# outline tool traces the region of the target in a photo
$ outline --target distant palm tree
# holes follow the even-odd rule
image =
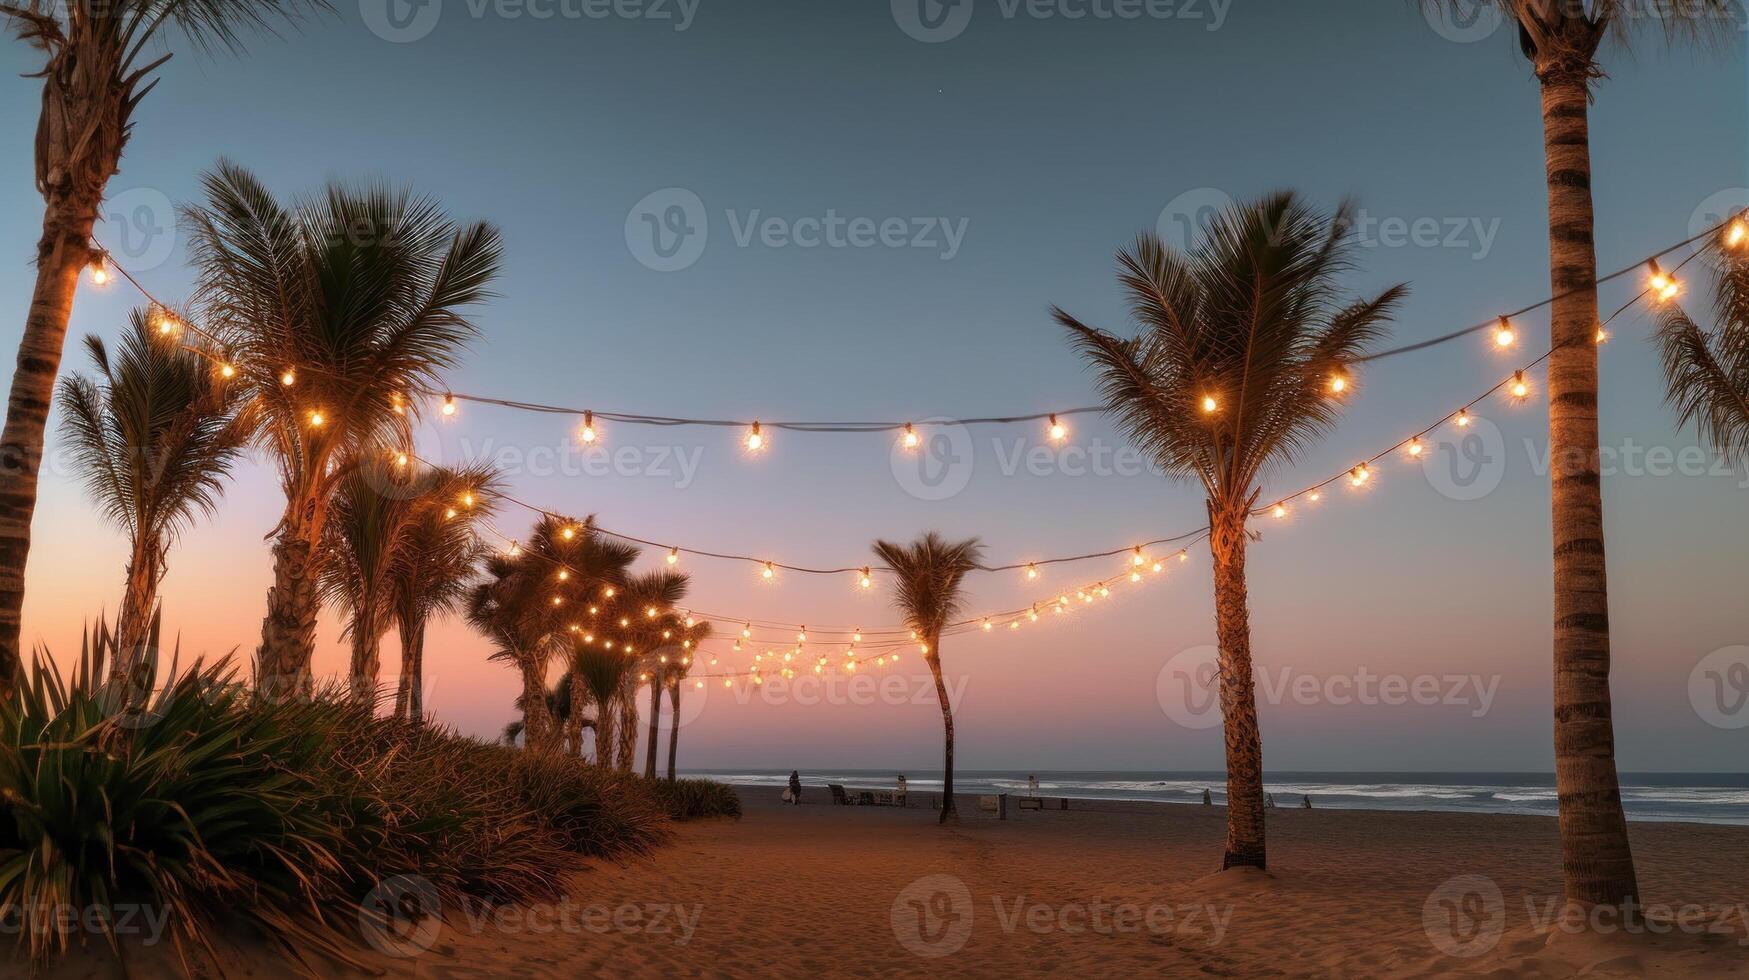
[[[0,698],[10,693],[20,655],[20,614],[45,427],[80,271],[99,257],[91,236],[109,180],[116,174],[132,128],[133,111],[159,80],[155,73],[171,54],[153,55],[147,43],[177,32],[197,49],[240,49],[243,34],[327,5],[321,0],[109,0],[103,3],[69,3],[62,0],[0,0],[0,15],[23,41],[45,53],[41,105],[35,139],[35,181],[46,204],[36,251],[37,275],[22,334],[0,445],[0,499],[7,501],[0,513]]]
[[[179,533],[216,508],[231,467],[240,454],[246,433],[233,418],[234,394],[208,358],[149,325],[146,311],[134,310],[114,357],[99,337],[85,340],[99,377],[95,380],[75,375],[61,381],[61,395],[66,405],[61,429],[71,448],[73,463],[107,519],[123,528],[131,541],[125,586],[116,627],[116,656],[112,665],[113,676],[132,679],[172,544]]]
[[[1647,6],[1628,0],[1494,0],[1500,12],[1513,21],[1518,47],[1534,69],[1540,93],[1547,202],[1551,293],[1551,351],[1548,361],[1549,446],[1553,542],[1553,639],[1556,776],[1566,892],[1572,900],[1617,906],[1637,899],[1637,884],[1616,772],[1609,674],[1610,642],[1597,405],[1599,393],[1596,341],[1599,329],[1588,116],[1593,82],[1606,76],[1597,53],[1610,34],[1623,41],[1654,30],[1673,40],[1732,37],[1736,2],[1715,0]],[[1436,5],[1462,4],[1473,17],[1475,4],[1467,0],[1423,0]]]
[[[1276,468],[1290,462],[1333,426],[1341,410],[1332,385],[1383,331],[1405,288],[1397,285],[1370,299],[1340,304],[1337,279],[1351,266],[1350,204],[1328,219],[1291,193],[1278,193],[1218,214],[1197,248],[1186,256],[1147,233],[1117,257],[1132,316],[1143,331],[1127,340],[1083,324],[1059,308],[1053,311],[1099,377],[1109,408],[1139,447],[1173,479],[1198,481],[1205,490],[1214,563],[1220,686],[1228,777],[1228,833],[1223,867],[1266,865],[1261,747],[1255,702],[1245,567],[1248,521],[1257,508],[1262,481]]]
[[[1676,410],[1682,425],[1694,424],[1703,439],[1734,460],[1749,459],[1749,255],[1733,253],[1716,243],[1712,249],[1725,262],[1715,283],[1713,304],[1718,324],[1710,330],[1698,325],[1680,306],[1672,302],[1660,312],[1658,338],[1666,379],[1666,401]],[[1742,221],[1721,235],[1742,235]],[[1746,240],[1738,236],[1735,248],[1743,249]]]
[[[427,625],[432,616],[450,613],[461,605],[491,549],[480,539],[477,521],[490,513],[502,490],[496,470],[486,464],[443,470],[428,479],[431,488],[406,532],[403,544],[404,554],[391,583],[390,600],[401,647],[401,668],[395,706],[395,717],[419,721],[423,716],[423,656]],[[475,488],[475,507],[461,508],[455,504],[457,488]]]
[[[548,514],[536,522],[528,541],[490,555],[483,564],[485,579],[472,587],[467,596],[467,620],[497,646],[489,659],[510,663],[518,670],[523,684],[517,707],[523,712],[525,744],[534,751],[555,751],[559,746],[559,733],[547,705],[546,669],[553,656],[566,648],[572,610],[565,607],[558,576],[568,542],[575,539],[575,523]]]
[[[244,415],[253,422],[256,442],[276,460],[287,502],[273,545],[274,572],[257,660],[257,685],[265,691],[295,694],[308,690],[314,645],[323,534],[333,493],[352,465],[382,446],[410,444],[410,430],[442,371],[452,366],[477,331],[464,312],[487,298],[502,253],[498,232],[486,223],[455,226],[433,201],[379,185],[359,188],[331,184],[320,198],[283,206],[252,173],[223,161],[202,179],[208,203],[184,210],[202,301],[250,402]]]
[[[617,745],[616,714],[612,707],[619,698],[627,675],[635,676],[637,663],[635,655],[627,655],[617,644],[611,649],[601,642],[590,643],[574,640],[572,644],[572,669],[570,673],[574,691],[580,687],[589,702],[595,705],[594,742],[597,765],[611,767]]]
[[[679,648],[683,620],[674,607],[683,600],[689,587],[689,576],[663,569],[627,578],[605,623],[619,637],[622,647],[629,644],[642,669],[627,674],[613,706],[618,716],[615,723],[616,738],[614,765],[623,771],[632,772],[638,735],[639,719],[635,695],[644,681],[658,675],[659,658]],[[659,685],[652,680],[652,715],[649,746],[646,759],[646,776],[654,776],[659,707]]]
[[[696,622],[685,633],[682,655],[669,661],[664,678],[669,688],[671,707],[671,720],[667,764],[667,779],[672,782],[675,778],[680,715],[681,690],[689,674],[701,645],[709,639],[715,630],[710,622]]]
[[[542,585],[562,599],[566,629],[574,640],[584,635],[605,642],[618,636],[620,631],[613,624],[619,616],[629,569],[640,553],[638,548],[600,533],[592,515],[580,521],[568,521],[572,536],[559,538],[564,549],[562,569],[549,569],[553,577]],[[571,684],[566,690],[568,697],[562,730],[565,751],[582,755],[588,693],[581,685]],[[575,650],[575,642],[562,647],[567,652]],[[567,669],[574,667],[567,658]]]
[[[881,561],[893,570],[895,581],[894,603],[904,614],[909,628],[915,631],[925,649],[925,661],[931,669],[943,719],[945,742],[943,798],[940,823],[957,820],[953,783],[955,734],[952,707],[943,677],[941,655],[941,635],[963,608],[962,586],[965,575],[978,567],[983,548],[976,539],[951,544],[933,531],[906,545],[877,540],[872,548]]]
[[[373,704],[378,696],[381,639],[397,619],[397,609],[412,614],[449,594],[457,596],[483,550],[472,527],[496,498],[489,470],[477,467],[461,470],[413,465],[405,452],[384,449],[348,466],[336,490],[325,532],[320,582],[323,598],[345,611],[351,644],[350,683],[353,698]],[[423,643],[423,621],[418,619],[402,637],[404,654],[410,642]],[[470,561],[463,567],[432,568],[432,558]],[[472,494],[476,505],[463,511],[453,503],[462,494]],[[459,549],[458,553],[432,555],[430,547]],[[438,588],[438,595],[413,592]],[[436,578],[434,573],[463,578]],[[404,656],[403,680],[408,667]]]

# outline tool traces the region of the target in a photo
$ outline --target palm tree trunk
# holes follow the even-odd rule
[[[425,621],[421,617],[416,626],[416,640],[413,652],[412,665],[412,678],[409,694],[409,718],[415,722],[423,722],[423,656],[426,638]]]
[[[1211,504],[1210,515],[1219,655],[1220,699],[1225,739],[1225,758],[1227,771],[1228,823],[1223,867],[1266,867],[1261,741],[1255,699],[1254,673],[1251,653],[1245,559],[1246,541],[1243,508],[1237,513],[1219,511]]]
[[[942,805],[939,822],[944,824],[952,821],[957,823],[958,817],[954,797],[953,773],[954,769],[954,723],[951,703],[943,676],[940,657],[939,632],[928,637],[929,649],[926,659],[932,673],[941,710],[944,728],[944,773]]]
[[[651,716],[649,722],[649,733],[646,757],[645,778],[654,779],[656,774],[660,728],[661,672],[652,673],[650,686],[651,690]]]
[[[422,665],[419,660],[422,653],[424,623],[403,615],[398,621],[401,651],[401,667],[395,703],[394,715],[397,720],[419,721],[421,717],[421,700],[418,694],[422,681]]]
[[[111,674],[111,679],[137,681],[132,675],[145,656],[144,644],[146,639],[161,568],[160,547],[156,541],[141,540],[135,544],[127,569],[125,591],[116,626],[116,655]]]
[[[605,767],[611,766],[613,754],[617,744],[613,712],[608,704],[598,704],[596,720],[594,728],[595,765]]]
[[[544,663],[537,657],[524,655],[519,661],[523,679],[523,691],[520,701],[524,718],[524,736],[525,746],[532,751],[543,752],[551,751],[556,747],[553,721],[546,702]]]
[[[635,674],[630,674],[621,688],[615,703],[620,715],[616,720],[616,730],[617,740],[614,764],[618,770],[629,773],[633,771],[639,720],[636,697],[637,680]]]
[[[569,688],[570,710],[566,725],[566,738],[567,750],[581,758],[584,753],[582,732],[589,699],[585,687],[577,673],[573,671]]]
[[[38,250],[38,271],[22,335],[0,443],[0,699],[10,697],[21,658],[22,623],[21,618],[32,519],[37,499],[39,471],[43,454],[44,432],[80,272],[92,258],[89,242],[98,202],[49,200]]]
[[[671,721],[667,760],[667,780],[673,782],[676,777],[677,744],[678,732],[680,725],[679,712],[681,693],[681,679],[677,679],[670,692]]]
[[[1588,139],[1589,57],[1583,66],[1539,67],[1549,214],[1552,352],[1549,362],[1550,447],[1554,577],[1553,644],[1556,775],[1566,894],[1575,901],[1616,905],[1637,901],[1637,884],[1616,772],[1609,677],[1610,651],[1603,518],[1599,466],[1596,273]]]
[[[257,653],[257,693],[275,698],[308,697],[312,686],[311,663],[313,657],[318,607],[316,550],[313,544],[288,528],[277,537],[272,549],[274,560],[274,581],[267,594],[267,610],[263,623],[261,644]]]
[[[354,701],[360,703],[373,703],[377,695],[377,687],[380,675],[380,653],[381,637],[384,631],[378,624],[379,615],[367,605],[353,624],[351,655],[349,678],[351,694]]]

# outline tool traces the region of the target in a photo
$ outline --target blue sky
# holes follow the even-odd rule
[[[1429,21],[1412,2],[1344,5],[1202,0],[1152,8],[1168,16],[1065,19],[1080,3],[956,7],[932,34],[904,3],[596,4],[429,0],[421,8],[343,0],[337,14],[237,58],[179,53],[141,109],[102,233],[157,293],[182,296],[190,280],[163,204],[191,199],[201,170],[229,156],[289,196],[333,178],[405,181],[461,216],[498,222],[508,241],[501,296],[480,314],[486,338],[453,381],[456,390],[602,410],[727,418],[900,419],[1047,411],[1096,401],[1092,383],[1046,312],[1058,303],[1090,322],[1125,330],[1111,253],[1143,229],[1177,230],[1200,204],[1291,186],[1327,206],[1351,194],[1364,210],[1355,292],[1411,282],[1395,339],[1426,339],[1548,293],[1538,91],[1507,30]],[[1262,707],[1270,769],[1519,769],[1550,765],[1546,416],[1534,399],[1526,407],[1487,406],[1500,484],[1479,498],[1405,461],[1383,467],[1376,487],[1267,531],[1251,555],[1253,625],[1260,668],[1291,673],[1498,678],[1490,708],[1283,702]],[[546,459],[571,443],[572,420],[473,406],[425,436],[430,453],[510,452],[519,495],[654,540],[834,567],[868,562],[868,541],[934,529],[981,537],[1003,562],[1122,546],[1199,525],[1197,493],[1142,471],[1049,454],[1041,467],[1015,462],[1037,427],[972,430],[969,482],[947,500],[921,498],[883,435],[778,434],[762,458],[747,460],[728,430],[604,429],[620,460],[572,473]],[[1621,765],[1631,769],[1740,769],[1741,733],[1707,724],[1689,698],[1690,673],[1709,652],[1749,642],[1742,606],[1744,468],[1665,473],[1694,441],[1664,410],[1645,317],[1630,309],[1603,352],[1603,440],[1621,464],[1606,480]],[[962,765],[1092,769],[1218,767],[1219,737],[1172,723],[1155,691],[1171,658],[1214,639],[1206,554],[1174,578],[1074,622],[1012,638],[964,637],[945,653],[966,684],[960,723]],[[1599,265],[1609,271],[1683,238],[1721,201],[1749,202],[1744,34],[1712,52],[1667,48],[1655,36],[1608,56],[1592,117]],[[939,750],[932,698],[868,704],[740,703],[715,693],[683,742],[687,765],[928,765]],[[165,589],[167,617],[194,651],[253,650],[279,498],[269,470],[241,474],[220,518],[184,539]],[[1391,359],[1367,371],[1341,429],[1278,486],[1285,491],[1346,468],[1490,387],[1514,363],[1475,339]],[[59,649],[75,647],[79,622],[120,595],[121,549],[69,475],[45,479],[25,631]],[[884,595],[793,575],[766,587],[745,566],[691,560],[697,609],[793,623],[892,623]],[[13,244],[0,284],[15,310],[2,339],[16,342],[41,206],[30,185],[36,54],[15,43],[0,49],[9,95],[0,101],[0,209]],[[434,638],[431,703],[463,730],[489,734],[510,716],[515,681],[464,628]],[[1006,608],[1116,569],[1096,562],[1039,587],[1010,574],[977,578],[971,608]],[[114,335],[132,295],[82,290],[72,332]],[[665,259],[653,249],[644,215],[682,219],[694,246]],[[1097,417],[1074,419],[1074,445],[1116,453],[1124,439]],[[1546,345],[1546,322],[1531,315],[1519,353]],[[343,663],[329,622],[319,667]],[[845,245],[806,244],[836,219]],[[1603,291],[1605,313],[1628,298],[1621,285]]]

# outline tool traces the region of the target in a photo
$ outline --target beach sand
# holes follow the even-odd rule
[[[1554,819],[1498,815],[1280,809],[1269,812],[1270,872],[1217,872],[1225,830],[1222,807],[1072,802],[1070,810],[1018,811],[1012,796],[1006,822],[980,812],[968,797],[959,826],[940,828],[924,794],[913,793],[913,809],[831,806],[825,788],[808,787],[801,807],[784,806],[775,789],[743,789],[744,819],[682,825],[672,846],[622,865],[595,863],[575,876],[572,902],[553,909],[450,912],[442,929],[416,934],[408,956],[371,955],[371,964],[393,977],[994,976],[1025,974],[1289,977],[1563,976],[1749,977],[1749,827],[1664,823],[1633,823],[1633,845],[1653,930],[1546,926],[1560,893],[1559,852]],[[290,975],[267,961],[251,957],[226,965],[232,976]],[[78,976],[106,975],[87,963]]]

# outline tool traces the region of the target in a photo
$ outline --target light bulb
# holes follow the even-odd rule
[[[992,631],[993,626],[989,619],[985,618],[982,623],[982,629],[987,632]]]
[[[680,559],[679,549],[676,547],[671,547],[665,559],[667,564],[671,566],[677,564]]]
[[[441,406],[441,413],[445,416],[454,416],[457,411],[457,406],[454,395],[446,394]]]
[[[1610,333],[1605,329],[1600,326],[1595,335],[1595,342],[1598,344],[1605,344],[1610,338]]]
[[[320,427],[324,425],[326,421],[324,414],[319,410],[312,410],[308,416],[310,424],[315,427]]]
[[[1510,390],[1514,398],[1524,398],[1528,393],[1528,384],[1525,378],[1522,370],[1516,372]]]
[[[1455,423],[1459,428],[1468,427],[1471,423],[1471,417],[1465,408],[1460,410],[1455,419]]]
[[[1743,220],[1739,219],[1731,224],[1725,235],[1725,242],[1728,247],[1736,247],[1749,238],[1749,227]]]
[[[96,286],[103,286],[108,283],[110,276],[102,255],[94,256],[89,265],[91,280]]]
[[[1028,580],[1036,580],[1039,576],[1039,571],[1035,564],[1030,563],[1026,566],[1025,575]]]
[[[571,526],[567,525],[562,529],[561,534],[564,540],[568,541],[574,539],[575,535],[575,529]]]
[[[1146,561],[1140,546],[1136,546],[1133,550],[1133,555],[1131,561],[1132,566],[1139,567],[1144,565]]]
[[[579,434],[582,442],[587,445],[596,442],[598,436],[593,423],[593,415],[592,411],[585,411],[583,424]]]
[[[1408,454],[1412,457],[1418,457],[1422,454],[1424,446],[1418,437],[1412,438],[1407,448]]]
[[[1312,491],[1308,496],[1308,501],[1315,503],[1321,500],[1321,492],[1317,491]]]
[[[445,515],[447,519],[454,519],[457,515],[456,508],[450,507],[446,508]]]
[[[751,632],[750,623],[744,625],[744,627],[741,633],[742,638],[751,638]]]
[[[1277,519],[1283,519],[1287,516],[1288,511],[1284,504],[1278,503],[1272,507],[1271,512],[1272,516]]]
[[[570,573],[567,569],[560,569],[557,575],[558,581],[567,581]]]
[[[607,599],[612,599],[616,594],[616,589],[612,586],[607,586],[603,588],[603,597]]]
[[[870,589],[872,586],[872,580],[871,569],[865,566],[861,570],[859,576],[859,584],[862,589]]]
[[[1204,413],[1212,413],[1216,411],[1218,407],[1218,401],[1211,395],[1205,395],[1201,401],[1201,408]]]
[[[906,449],[916,449],[920,444],[920,438],[911,423],[906,423],[903,434],[901,438],[901,444]]]
[[[464,491],[461,497],[461,502],[464,507],[471,508],[475,505],[475,497],[471,491]]]
[[[282,371],[279,377],[280,385],[289,387],[295,384],[296,378],[295,369],[287,368]]]
[[[764,447],[764,439],[759,422],[756,421],[752,423],[750,431],[746,438],[746,447],[749,452],[758,452]]]
[[[1351,469],[1350,476],[1352,485],[1358,487],[1364,485],[1370,478],[1370,470],[1367,464],[1362,463]]]
[[[860,643],[862,639],[862,635],[859,628],[853,632],[851,643]]]
[[[1058,417],[1053,413],[1049,418],[1047,433],[1049,440],[1054,443],[1060,443],[1067,437],[1067,429],[1058,419]]]
[[[236,370],[234,366],[228,362],[220,364],[219,373],[221,378],[228,379],[234,378],[236,374]]]
[[[1516,336],[1506,317],[1502,316],[1499,320],[1499,324],[1494,333],[1494,341],[1497,348],[1503,349],[1512,347],[1516,341]]]
[[[761,575],[763,579],[770,580],[774,578],[775,572],[773,564],[769,561],[764,563]]]
[[[409,457],[407,453],[401,452],[396,455],[396,465],[400,467],[406,467],[409,463]]]
[[[1334,375],[1330,378],[1329,387],[1332,393],[1339,394],[1343,393],[1347,386],[1347,378],[1343,375],[1339,373]]]

